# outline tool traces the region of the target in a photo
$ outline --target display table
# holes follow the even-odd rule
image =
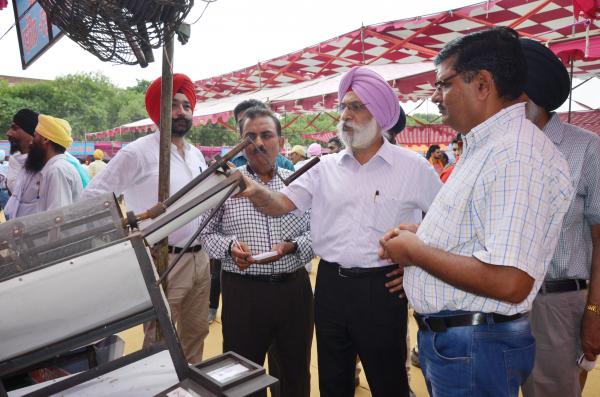
[[[179,382],[168,351],[165,350],[146,358],[97,378],[61,392],[59,396],[96,397],[112,397],[116,396],[137,397],[145,397],[152,396]],[[54,380],[13,391],[8,393],[10,397],[22,396],[58,380]]]

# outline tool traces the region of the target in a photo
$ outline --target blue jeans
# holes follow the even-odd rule
[[[517,397],[520,386],[531,372],[534,363],[535,343],[527,316],[508,322],[495,324],[490,316],[487,324],[474,326],[452,327],[445,332],[419,331],[418,340],[420,364],[424,375],[429,393],[432,397],[481,396],[499,397],[504,396]]]

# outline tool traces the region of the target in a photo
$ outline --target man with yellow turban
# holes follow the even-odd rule
[[[94,160],[88,167],[88,172],[90,179],[95,177],[98,174],[105,169],[107,165],[103,160],[104,154],[102,150],[100,149],[96,149],[93,154]]]
[[[25,164],[18,177],[16,187],[6,208],[6,213],[12,218],[41,212],[65,206],[74,203],[78,198],[83,188],[79,174],[66,158],[65,151],[72,143],[70,124],[65,120],[46,115],[40,114],[38,120]]]
[[[199,363],[202,359],[204,340],[208,333],[208,308],[210,285],[209,257],[197,242],[186,250],[179,264],[169,276],[166,293],[170,306],[172,318],[176,324],[182,347],[188,361],[194,364]],[[158,195],[159,149],[160,131],[138,139],[119,151],[102,172],[94,177],[82,195],[84,199],[109,191],[117,195],[124,194],[126,207],[136,213],[144,212],[156,204]],[[171,153],[170,162],[170,192],[175,193],[208,167],[199,149],[185,141],[184,137],[191,128],[193,112],[196,101],[194,84],[185,74],[173,74],[173,80]],[[170,261],[184,249],[182,248],[200,226],[200,220],[196,219],[169,235],[169,245]],[[149,87],[145,95],[146,109],[151,119],[158,125],[160,117],[161,78],[157,78]],[[148,324],[145,328],[144,346],[154,343],[156,338],[155,324]]]

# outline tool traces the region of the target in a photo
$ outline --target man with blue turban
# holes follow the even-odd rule
[[[352,68],[342,77],[338,93],[340,117],[338,133],[346,147],[342,152],[322,157],[320,163],[279,192],[270,191],[246,179],[247,189],[241,194],[250,199],[258,210],[275,217],[289,212],[299,213],[311,209],[311,231],[314,253],[320,257],[315,294],[315,313],[320,393],[324,397],[354,395],[354,375],[356,354],[360,357],[373,396],[408,396],[409,390],[405,366],[406,356],[407,302],[400,287],[388,291],[387,285],[403,275],[397,265],[378,257],[379,240],[388,229],[403,223],[419,223],[423,212],[427,211],[441,185],[437,175],[423,158],[417,154],[388,142],[383,136],[399,120],[400,108],[397,97],[391,86],[380,75],[365,67]]]

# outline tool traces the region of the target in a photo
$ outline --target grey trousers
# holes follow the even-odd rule
[[[536,352],[534,369],[522,388],[524,397],[575,397],[581,395],[579,376],[581,371],[575,360],[582,354],[580,335],[580,326],[587,296],[587,290],[559,293],[538,294],[534,301],[530,317],[532,332],[536,340]]]

